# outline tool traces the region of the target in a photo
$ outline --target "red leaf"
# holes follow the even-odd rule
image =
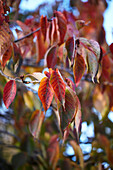
[[[75,59],[73,69],[74,77],[76,85],[77,87],[85,71],[85,62],[83,57],[77,53],[75,57]]]
[[[7,48],[7,50],[4,54],[2,58],[2,63],[1,64],[3,68],[4,68],[7,62],[11,57],[12,53],[12,46],[10,46],[8,50]]]
[[[9,80],[11,81],[7,82],[4,88],[3,96],[3,100],[6,107],[8,110],[8,108],[13,101],[15,97],[16,93],[16,82],[13,80]]]
[[[78,110],[78,98],[75,92],[69,87],[67,87],[65,93],[65,107],[63,107],[59,102],[58,105],[58,110],[60,115],[60,119],[61,129],[64,130],[66,129],[69,124],[73,121],[76,114]]]
[[[53,47],[49,48],[45,55],[46,61],[47,59],[47,64],[48,68],[54,68],[55,64],[56,66],[57,60],[57,47],[55,46],[51,46]]]
[[[45,111],[47,111],[48,107],[49,108],[53,98],[53,89],[52,88],[48,77],[45,77],[41,80],[40,85],[38,91],[38,95],[43,105]]]
[[[64,39],[67,29],[67,22],[65,17],[61,12],[57,11],[54,12],[55,18],[56,16],[58,20],[58,24],[60,35],[60,43],[61,45],[64,41]]]
[[[44,37],[44,42],[46,39],[47,30],[48,24],[47,17],[45,16],[44,18],[42,14],[40,21],[41,31]]]
[[[113,43],[112,44],[111,43],[109,47],[111,52],[113,55]]]
[[[66,42],[66,47],[68,55],[68,57],[71,61],[73,57],[74,59],[75,47],[74,37],[69,37]]]
[[[59,144],[57,138],[58,140],[58,136],[57,135],[53,135],[50,140],[49,145],[47,151],[49,159],[49,161],[50,165],[54,168],[52,169],[55,169],[57,162],[59,158]]]
[[[64,106],[65,98],[65,90],[66,86],[59,73],[58,69],[56,69],[56,71],[53,70],[50,78],[50,82],[58,99]]]
[[[39,136],[40,131],[42,123],[44,119],[44,113],[42,111],[36,110],[32,113],[32,115],[30,119],[29,127],[31,134],[35,137],[33,138],[38,138]]]

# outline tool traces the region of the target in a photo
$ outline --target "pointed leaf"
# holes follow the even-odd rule
[[[70,60],[71,61],[73,57],[74,59],[75,49],[75,42],[74,37],[69,37],[66,42],[66,45],[65,46],[67,50],[68,56],[68,57]]]
[[[37,139],[39,136],[40,131],[42,123],[44,119],[44,113],[42,111],[36,110],[32,113],[31,119],[30,117],[29,127],[30,131],[33,136],[33,137]]]
[[[45,77],[41,80],[40,85],[38,91],[38,95],[43,105],[45,111],[47,111],[48,107],[49,108],[53,98],[53,89],[52,88],[48,77]]]
[[[76,28],[79,30],[85,26],[89,26],[87,25],[91,22],[89,21],[90,22],[86,22],[83,20],[78,20],[74,23],[76,23]]]
[[[3,100],[6,107],[8,110],[8,108],[13,101],[15,97],[16,93],[16,82],[13,80],[9,80],[11,81],[7,82],[4,88],[3,96]]]
[[[78,98],[76,94],[70,87],[66,87],[65,96],[65,107],[63,107],[59,101],[58,105],[58,109],[60,117],[60,121],[61,129],[64,130],[65,130],[68,125],[73,121],[76,114],[78,110]]]
[[[44,37],[44,42],[46,39],[47,30],[48,24],[47,17],[45,15],[45,18],[42,14],[40,21],[41,31]]]
[[[65,17],[61,12],[57,11],[54,12],[55,17],[57,17],[58,21],[58,25],[59,29],[58,29],[60,33],[60,43],[61,45],[64,41],[64,39],[67,29],[67,22]]]
[[[51,137],[47,151],[49,159],[49,162],[53,169],[55,169],[57,162],[59,158],[59,148],[58,137],[59,136],[55,135]]]
[[[75,154],[75,156],[79,159],[80,165],[81,168],[84,169],[84,160],[82,151],[79,145],[74,141],[70,141],[70,143],[74,150]]]
[[[12,46],[10,46],[4,54],[2,58],[2,60],[1,64],[3,68],[4,68],[7,62],[11,57],[12,53]]]
[[[75,59],[73,69],[74,77],[76,85],[77,87],[85,71],[85,62],[83,57],[77,53],[75,57]]]
[[[53,88],[57,98],[58,98],[58,99],[62,104],[63,105],[64,105],[65,99],[65,90],[66,86],[58,71],[58,70],[57,68],[55,72],[53,69],[50,79],[50,82]]]
[[[55,64],[56,66],[57,60],[57,47],[55,46],[51,46],[53,47],[49,48],[45,55],[46,61],[47,59],[47,64],[48,68],[54,68]]]

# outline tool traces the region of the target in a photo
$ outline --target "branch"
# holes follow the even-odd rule
[[[39,26],[39,28],[32,32],[28,34],[23,37],[13,41],[15,42],[13,43],[16,43],[24,39],[29,37],[40,30],[41,28]]]

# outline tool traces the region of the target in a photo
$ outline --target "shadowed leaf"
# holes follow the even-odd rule
[[[58,99],[62,104],[63,105],[64,105],[65,99],[65,90],[66,86],[60,75],[58,71],[58,70],[57,68],[55,72],[53,69],[50,79],[50,82],[54,90],[55,94]]]
[[[32,113],[31,119],[30,117],[29,127],[30,131],[33,136],[33,137],[37,139],[39,136],[40,131],[42,123],[44,119],[44,113],[42,111],[36,110]]]
[[[58,109],[60,117],[60,125],[62,130],[65,130],[68,125],[73,121],[76,114],[78,110],[78,97],[77,97],[75,92],[69,87],[66,87],[65,96],[65,106],[63,107],[59,101],[58,104]]]
[[[6,107],[8,110],[8,108],[13,101],[15,97],[16,93],[16,82],[13,80],[9,80],[11,81],[7,82],[4,88],[3,96],[3,100]]]
[[[73,69],[74,77],[76,85],[77,87],[85,71],[85,62],[83,57],[77,53],[75,57],[75,59]]]
[[[53,89],[52,88],[48,77],[45,77],[41,80],[40,85],[38,91],[38,95],[43,105],[45,111],[47,111],[48,107],[49,108],[53,98]]]
[[[74,37],[69,37],[66,42],[65,46],[67,50],[68,56],[68,57],[70,60],[71,62],[72,58],[74,58],[75,50],[75,46]]]
[[[44,18],[42,14],[40,21],[41,31],[44,37],[44,42],[46,39],[47,30],[48,24],[47,17],[45,16]]]
[[[51,137],[47,151],[49,159],[49,162],[53,169],[54,167],[55,169],[58,160],[59,158],[59,148],[58,137],[59,136],[55,135]]]
[[[111,52],[113,55],[113,43],[112,44],[111,43],[109,47]]]
[[[2,60],[1,64],[3,68],[4,68],[7,62],[11,57],[12,53],[12,46],[10,46],[4,54],[2,58]]]

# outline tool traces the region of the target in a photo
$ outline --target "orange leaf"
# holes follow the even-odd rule
[[[43,105],[45,111],[47,111],[48,107],[49,108],[53,98],[53,89],[52,88],[48,77],[45,77],[41,80],[40,85],[38,91],[38,95]]]
[[[58,24],[60,35],[60,45],[64,42],[64,38],[67,30],[67,22],[65,17],[61,12],[57,11],[54,12],[55,18],[56,16],[58,20]]]
[[[7,82],[4,88],[3,96],[3,100],[6,107],[8,110],[8,108],[13,101],[15,97],[16,93],[16,82],[13,80],[9,80],[11,81]]]
[[[56,96],[60,102],[64,105],[65,99],[65,90],[66,86],[58,71],[58,69],[57,68],[55,72],[53,69],[50,79],[50,82],[53,88],[56,95]]]
[[[75,57],[75,59],[73,69],[74,77],[76,85],[77,87],[85,71],[85,62],[83,57],[77,53]]]
[[[42,111],[36,110],[32,113],[32,115],[30,119],[29,127],[31,134],[35,137],[33,138],[38,138],[39,136],[40,131],[42,123],[44,119],[44,113]]]

